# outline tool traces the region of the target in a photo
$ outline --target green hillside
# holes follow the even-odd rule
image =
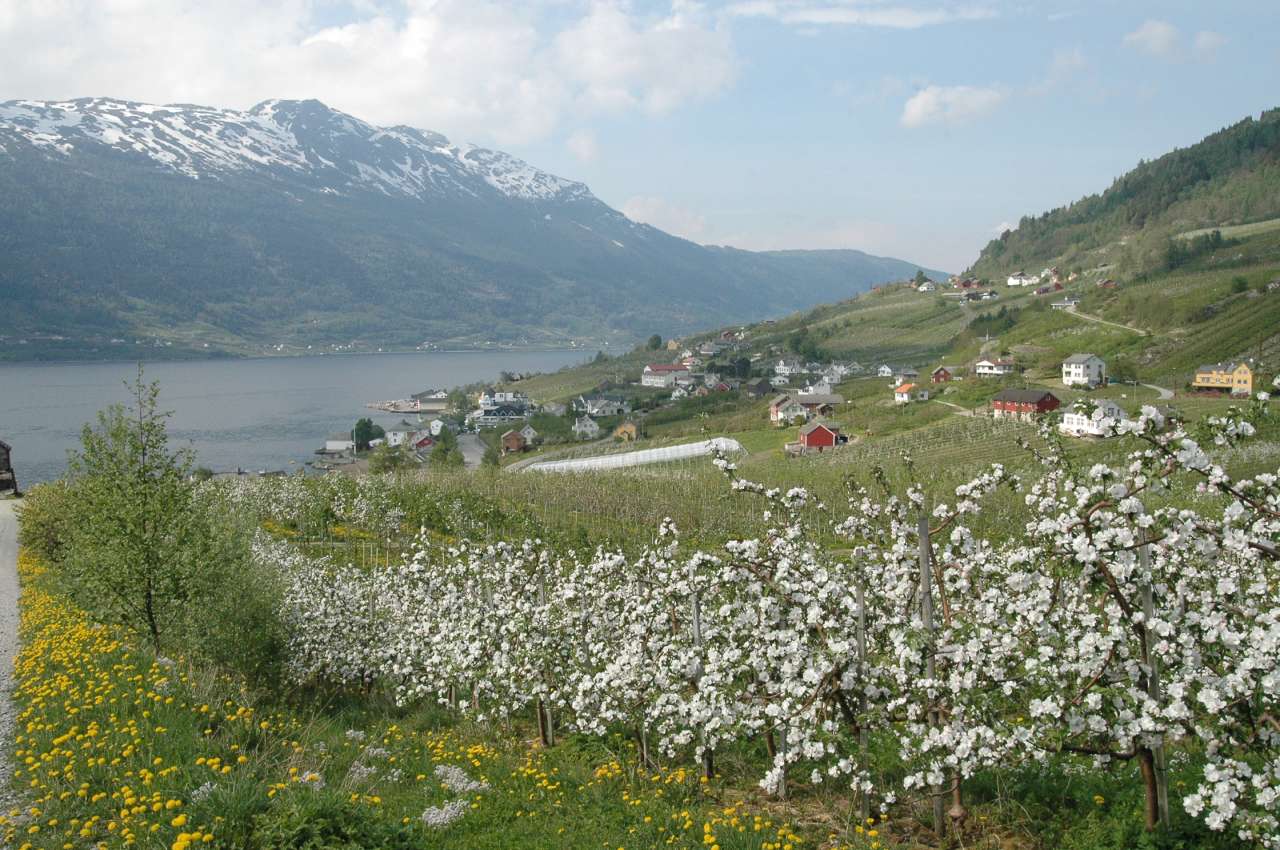
[[[1196,144],[1140,164],[1099,194],[1089,195],[1065,207],[1022,218],[1016,228],[989,242],[972,268],[973,275],[997,279],[1024,267],[1030,272],[1052,265],[1085,272],[1112,264],[1127,272],[1170,266],[1169,241],[1179,234],[1260,222],[1280,216],[1280,109],[1273,109],[1218,131]]]

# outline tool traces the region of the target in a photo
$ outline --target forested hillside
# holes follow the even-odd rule
[[[1016,228],[989,242],[972,269],[973,274],[995,278],[1025,267],[1031,273],[1050,264],[1083,271],[1112,263],[1132,272],[1177,266],[1175,250],[1170,264],[1169,240],[1189,231],[1261,221],[1280,215],[1280,109],[1273,109],[1216,132],[1194,145],[1143,163],[1119,178],[1107,190],[1037,216],[1024,216]]]

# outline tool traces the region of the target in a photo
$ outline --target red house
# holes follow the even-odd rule
[[[1047,390],[1025,389],[1005,389],[995,395],[991,401],[992,416],[996,418],[1010,418],[1031,421],[1038,415],[1057,409],[1060,405],[1059,399]]]
[[[839,425],[817,421],[813,421],[802,427],[799,433],[799,444],[804,449],[814,449],[821,451],[826,448],[834,447],[839,442],[840,430]]]
[[[948,382],[952,380],[953,374],[951,370],[945,366],[938,366],[931,374],[931,382],[935,384]]]
[[[501,435],[500,440],[503,454],[523,452],[527,446],[526,438],[519,432],[514,430],[510,430]]]

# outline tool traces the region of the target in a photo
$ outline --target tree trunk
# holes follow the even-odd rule
[[[1150,748],[1145,746],[1139,746],[1136,751],[1145,791],[1145,825],[1148,831],[1154,831],[1160,823],[1159,793],[1154,753]]]

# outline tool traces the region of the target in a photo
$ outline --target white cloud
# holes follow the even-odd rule
[[[626,216],[634,221],[646,223],[672,234],[697,242],[706,241],[708,226],[704,216],[683,206],[652,196],[637,196],[629,199],[621,206],[621,210]]]
[[[807,25],[848,25],[900,29],[914,29],[958,21],[988,19],[997,15],[988,5],[974,4],[962,5],[949,2],[938,2],[923,6],[904,3],[887,3],[876,0],[744,0],[728,6],[727,11],[731,16],[769,18],[790,24]]]
[[[566,145],[571,153],[582,162],[592,162],[598,157],[598,143],[593,132],[586,130],[579,130],[571,134],[566,141]]]
[[[735,64],[728,31],[710,21],[700,8],[684,0],[674,0],[670,15],[653,21],[639,21],[616,3],[596,0],[585,17],[556,37],[557,62],[589,105],[611,109],[640,107],[650,112],[665,112],[684,102],[705,98],[728,86],[734,77]]]
[[[1123,43],[1149,55],[1166,58],[1174,57],[1178,49],[1180,38],[1178,29],[1173,25],[1165,21],[1154,19],[1148,19],[1134,31],[1124,35]]]
[[[4,0],[0,5],[0,55],[5,56],[0,97],[49,99],[104,95],[156,102],[189,102],[244,108],[269,97],[316,98],[377,124],[406,123],[460,136],[512,143],[546,137],[571,116],[582,122],[600,109],[668,110],[720,92],[732,84],[735,62],[730,38],[717,21],[683,0],[674,0],[667,13],[652,15],[600,0],[540,21],[535,6],[487,0],[403,0],[395,4],[359,2],[317,4],[314,0],[218,0]],[[320,26],[312,16],[321,6],[326,13],[345,12],[350,22]]]
[[[956,125],[964,123],[989,113],[1005,100],[1006,95],[998,89],[985,87],[931,85],[922,89],[906,101],[900,120],[902,125],[911,129],[935,123]]]
[[[1215,58],[1217,53],[1227,42],[1227,38],[1218,32],[1207,30],[1196,32],[1193,41],[1192,49],[1197,58],[1203,61],[1211,61]]]

